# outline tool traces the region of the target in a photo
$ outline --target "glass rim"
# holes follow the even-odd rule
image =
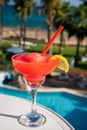
[[[11,57],[13,63],[14,61],[20,63],[33,64],[38,65],[39,64],[44,65],[48,64],[52,64],[52,62],[28,62],[20,60],[15,59],[16,56],[25,55],[25,54],[29,54],[33,53],[34,52],[29,53],[20,53],[16,54]],[[52,55],[47,54],[45,55],[50,57]],[[37,53],[41,54],[42,53],[36,52],[35,53]],[[50,60],[53,61],[54,61],[54,59]]]

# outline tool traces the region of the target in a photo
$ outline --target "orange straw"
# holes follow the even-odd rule
[[[53,43],[56,38],[61,32],[64,28],[65,27],[61,25],[55,33],[51,39],[46,46],[41,55],[44,56],[49,49],[50,47]]]

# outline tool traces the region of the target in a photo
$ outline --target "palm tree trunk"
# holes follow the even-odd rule
[[[0,3],[0,49],[2,46],[2,5]]]
[[[60,41],[59,50],[59,54],[63,55],[63,32],[62,30],[60,37]]]
[[[86,41],[85,52],[84,54],[87,58],[87,39]]]
[[[49,25],[48,28],[48,36],[47,34],[48,38],[48,42],[51,38],[52,29],[52,25]],[[52,44],[49,50],[48,49],[48,54],[51,54],[52,56]]]
[[[20,37],[19,46],[20,46],[24,47],[22,48],[25,49],[25,45],[26,33],[26,20],[24,19],[22,19],[22,22],[20,28]],[[20,44],[23,42],[23,45]]]
[[[26,18],[24,18],[23,23],[24,21],[23,26],[23,40],[24,44],[23,45],[23,49],[25,49],[25,45],[26,37]]]
[[[22,29],[23,31],[22,27],[23,28],[21,23],[20,28],[20,36],[19,43],[19,47],[21,47],[21,44],[23,40],[23,36],[22,31],[23,33]]]
[[[77,44],[76,51],[75,62],[75,66],[79,65],[78,64],[79,58],[79,52],[81,40],[82,39],[78,38],[78,43]]]

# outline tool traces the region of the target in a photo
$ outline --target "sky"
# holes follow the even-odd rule
[[[78,6],[82,3],[81,2],[80,0],[62,0],[60,1],[70,2],[72,4],[70,5]],[[14,5],[14,0],[9,0],[10,2],[9,3],[10,5]],[[35,0],[33,1],[37,2],[38,6],[40,5],[40,0]]]
[[[72,4],[70,5],[78,6],[82,3],[81,2],[80,0],[62,0],[60,1],[70,2]],[[40,5],[40,0],[33,0],[35,1],[39,4],[37,5]]]
[[[9,4],[8,2],[9,5],[14,5],[14,0],[9,0]]]
[[[82,3],[81,0],[60,0],[66,2],[70,2],[72,4],[70,5],[78,6]]]

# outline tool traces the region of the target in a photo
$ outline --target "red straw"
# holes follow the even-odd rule
[[[55,33],[51,39],[46,46],[41,55],[44,56],[49,49],[50,47],[53,43],[56,38],[64,28],[65,27],[61,25]]]

